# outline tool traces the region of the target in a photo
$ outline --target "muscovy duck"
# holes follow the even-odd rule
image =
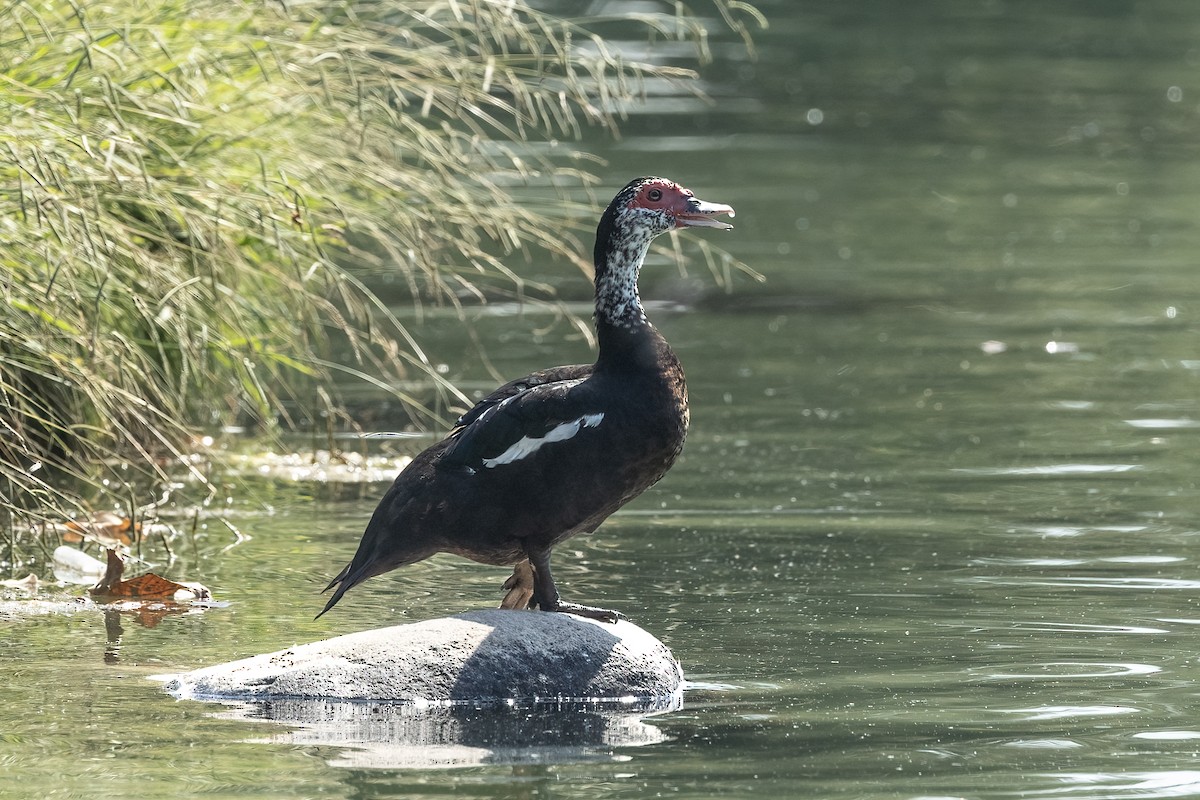
[[[459,419],[446,438],[419,454],[398,476],[372,516],[353,559],[325,588],[338,587],[318,617],[334,606],[348,590],[366,579],[445,551],[487,564],[515,566],[502,607],[565,612],[615,623],[622,616],[614,611],[562,601],[550,571],[551,548],[570,537],[594,531],[608,516],[660,479],[679,455],[690,420],[683,368],[663,337],[646,319],[636,283],[652,239],[676,227],[732,228],[715,215],[735,215],[731,206],[699,200],[691,191],[663,178],[645,177],[630,182],[615,197],[600,219],[595,240],[595,321],[599,348],[596,364],[555,367],[514,380],[485,397]]]

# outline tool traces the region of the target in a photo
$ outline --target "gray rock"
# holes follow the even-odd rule
[[[627,620],[609,624],[560,613],[488,610],[346,635],[169,677],[165,689],[180,698],[253,701],[312,699],[419,703],[424,702],[523,703],[619,700],[661,707],[673,704],[683,689],[682,669],[665,644]]]

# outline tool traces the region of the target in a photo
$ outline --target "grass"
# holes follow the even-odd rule
[[[0,5],[0,523],[9,547],[0,557],[13,572],[45,539],[46,524],[102,508],[133,508],[131,493],[166,483],[190,460],[195,432],[238,420],[268,427],[295,424],[293,408],[332,411],[337,403],[325,391],[335,370],[352,373],[395,392],[416,427],[437,424],[465,400],[424,357],[419,331],[409,330],[362,281],[365,274],[386,270],[401,276],[414,303],[463,304],[501,294],[553,299],[504,264],[514,254],[538,253],[578,260],[577,207],[568,201],[536,211],[513,203],[512,190],[534,181],[569,193],[593,183],[586,154],[556,161],[539,141],[578,138],[586,127],[618,128],[620,107],[637,99],[647,80],[693,81],[687,69],[632,61],[597,33],[613,20],[564,18],[510,0],[418,0],[270,3],[204,0],[117,0],[103,5],[49,0]],[[663,3],[663,11],[625,19],[650,37],[694,42],[699,61],[706,57],[706,28],[684,3]],[[714,0],[706,5],[737,31],[762,20],[736,0]]]

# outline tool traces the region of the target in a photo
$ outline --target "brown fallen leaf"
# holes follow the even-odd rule
[[[89,590],[92,597],[114,600],[164,601],[183,602],[211,599],[211,592],[201,584],[191,582],[180,583],[163,578],[151,572],[128,580],[123,580],[124,564],[123,558],[114,549],[107,549],[107,569],[102,579]]]
[[[95,513],[84,519],[74,520],[55,526],[65,542],[92,541],[106,547],[115,547],[119,545],[131,545],[133,536],[139,534],[141,526],[134,524],[130,518],[121,516],[111,512],[105,511]]]

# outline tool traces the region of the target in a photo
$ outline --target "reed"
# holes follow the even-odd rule
[[[288,409],[309,408],[335,369],[369,377],[396,394],[416,427],[431,424],[465,401],[424,356],[418,331],[409,330],[364,283],[364,275],[386,269],[403,277],[414,303],[454,304],[501,292],[552,299],[505,266],[504,255],[524,251],[569,258],[586,251],[575,237],[578,206],[569,201],[537,209],[513,203],[513,188],[534,182],[561,189],[564,198],[593,182],[585,155],[562,159],[538,142],[577,138],[588,125],[616,129],[622,105],[636,100],[646,80],[692,81],[687,69],[629,60],[597,33],[609,21],[562,18],[515,0],[413,0],[270,3],[205,0],[117,0],[102,5],[52,0],[0,7],[0,525],[7,533],[9,566],[22,560],[21,532],[89,508],[128,504],[125,485],[166,480],[189,462],[194,432],[240,418],[267,426],[295,423]],[[648,36],[689,41],[705,56],[706,29],[683,3],[664,3],[664,12],[635,17]],[[738,30],[759,17],[741,2],[714,0],[721,19]],[[423,391],[405,393],[419,375]]]

